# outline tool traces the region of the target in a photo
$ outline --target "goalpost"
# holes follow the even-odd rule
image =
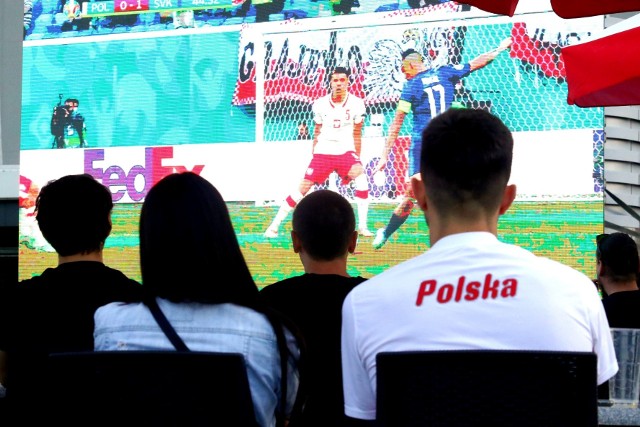
[[[500,55],[492,63],[462,79],[456,87],[454,105],[464,108],[486,109],[500,116],[515,134],[549,130],[585,128],[584,123],[577,123],[572,109],[566,105],[566,85],[560,53],[561,46],[582,35],[579,29],[563,28],[556,32],[543,13],[520,22],[501,17],[472,16],[465,20],[453,19],[459,6],[455,2],[444,3],[436,10],[404,11],[405,15],[392,14],[381,16],[349,16],[342,20],[325,18],[309,22],[292,20],[244,29],[241,35],[239,54],[241,78],[237,81],[234,104],[256,109],[256,143],[264,145],[269,161],[274,163],[274,169],[286,169],[290,172],[273,199],[256,200],[257,204],[277,203],[296,186],[303,174],[311,153],[311,140],[298,140],[299,125],[304,122],[313,134],[312,102],[327,94],[329,73],[336,66],[344,66],[351,70],[349,91],[365,100],[366,113],[363,129],[361,158],[368,177],[371,203],[393,203],[404,191],[412,123],[411,113],[406,117],[387,164],[381,173],[374,174],[405,80],[400,68],[402,52],[411,47],[424,56],[428,66],[462,65],[481,54],[496,48],[505,37],[512,37],[513,43],[511,51]],[[601,156],[603,137],[593,134],[594,159],[593,170],[594,188],[601,184],[602,161]],[[344,183],[333,175],[319,186],[334,189],[353,201],[353,183]],[[528,164],[527,181],[536,181],[536,174]],[[554,109],[552,114],[540,114],[540,105]],[[532,182],[532,197],[543,196],[545,191],[536,192]],[[583,122],[592,122],[593,118],[588,115]]]

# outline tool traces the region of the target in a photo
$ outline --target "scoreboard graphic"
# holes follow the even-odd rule
[[[82,4],[82,8],[81,17],[96,17],[142,13],[169,12],[202,9],[227,8],[234,7],[241,4],[246,0],[111,0],[107,1],[98,1],[86,2]]]

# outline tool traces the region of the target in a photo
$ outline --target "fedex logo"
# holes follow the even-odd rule
[[[116,165],[103,166],[105,155],[105,149],[84,149],[84,172],[91,175],[96,179],[100,181],[111,191],[114,203],[120,200],[126,195],[135,202],[141,201],[146,195],[149,189],[158,181],[165,176],[171,173],[189,171],[185,165],[171,165],[170,161],[173,157],[173,147],[148,147],[144,149],[145,155],[144,165],[136,164],[126,170],[122,166]],[[191,171],[199,175],[203,171],[204,165],[195,165]],[[140,190],[140,176],[144,184]],[[136,187],[136,179],[138,179],[138,184]]]
[[[503,280],[493,278],[489,272],[485,277],[483,281],[467,281],[466,276],[460,276],[456,285],[446,283],[439,286],[435,279],[425,280],[420,285],[417,296],[416,305],[421,306],[426,297],[435,296],[437,302],[442,303],[446,303],[452,301],[458,302],[463,299],[467,301],[472,301],[479,298],[488,299],[515,297],[517,291],[518,281],[514,278],[507,278]]]

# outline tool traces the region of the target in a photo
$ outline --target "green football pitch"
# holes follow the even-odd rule
[[[577,269],[591,277],[595,276],[595,236],[603,231],[603,206],[601,200],[580,201],[516,202],[499,221],[498,237],[503,241],[516,244],[530,250],[539,255],[554,259]],[[298,256],[293,252],[290,241],[290,215],[284,223],[277,238],[265,239],[263,234],[277,210],[277,206],[257,206],[252,203],[229,203],[228,205],[240,245],[258,286],[262,287],[286,277],[304,273]],[[349,274],[371,277],[398,263],[417,255],[429,249],[429,231],[420,210],[414,209],[407,221],[389,240],[381,250],[372,249],[372,237],[360,237],[356,253],[349,258]],[[140,280],[137,230],[140,204],[116,204],[113,214],[113,232],[106,242],[105,262],[110,266],[120,269],[133,278]],[[28,278],[56,264],[56,254],[32,249],[21,243],[20,250],[20,279]],[[369,220],[369,229],[374,232],[378,228],[385,226],[395,205],[388,203],[378,203],[370,205]],[[212,271],[211,274],[225,274]]]

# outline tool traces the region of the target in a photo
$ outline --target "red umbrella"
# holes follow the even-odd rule
[[[640,11],[640,0],[551,0],[551,5],[556,14],[563,18],[573,18],[594,16],[598,15],[634,11]],[[457,2],[470,5],[492,13],[513,16],[519,0],[465,0]]]
[[[632,105],[640,105],[640,13],[630,18],[611,26],[587,40],[562,48],[561,53],[565,68],[568,90],[568,103],[583,107]]]
[[[457,3],[462,3],[470,5],[491,13],[513,16],[517,5],[519,0],[466,0],[464,1],[460,1]]]
[[[554,11],[557,15],[563,18],[574,18],[594,16],[606,14],[636,11],[640,11],[640,0],[551,0],[551,4]]]

